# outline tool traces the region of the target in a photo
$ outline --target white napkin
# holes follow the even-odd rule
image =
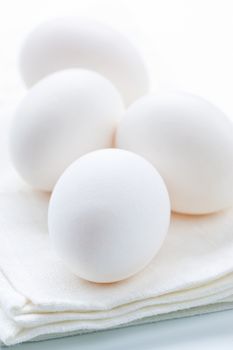
[[[194,217],[173,215],[170,231],[163,247],[152,263],[138,275],[126,281],[109,285],[97,285],[82,280],[70,273],[51,249],[47,229],[47,211],[49,196],[29,189],[19,178],[10,165],[6,149],[8,130],[12,108],[3,109],[0,115],[0,271],[0,341],[8,345],[31,340],[38,340],[105,329],[203,313],[231,308],[233,307],[233,208],[215,215]]]
[[[108,285],[94,284],[80,279],[68,271],[50,247],[47,229],[47,211],[49,196],[38,192],[34,192],[24,185],[8,165],[6,171],[2,173],[0,183],[0,338],[3,343],[9,345],[30,340],[36,340],[103,329],[195,314],[230,308],[233,306],[233,209],[213,215],[195,217],[174,215],[168,236],[160,252],[146,269],[134,277],[122,282]]]

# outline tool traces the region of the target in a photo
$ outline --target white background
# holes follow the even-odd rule
[[[139,47],[148,65],[151,77],[152,91],[163,88],[175,88],[199,94],[216,104],[228,114],[233,121],[233,0],[227,0],[51,0],[0,0],[0,102],[1,118],[9,119],[9,114],[3,111],[16,103],[22,96],[26,92],[17,69],[17,54],[24,38],[31,29],[43,20],[66,15],[74,15],[85,16],[103,21],[123,32]],[[128,349],[132,348],[157,349],[192,349],[196,348],[203,349],[231,349],[233,342],[232,326],[233,322],[233,311],[214,315],[204,316],[193,319],[174,321],[128,330],[122,330],[83,337],[82,340],[69,339],[31,345],[22,345],[19,349],[49,349],[53,347],[57,349],[76,349],[76,344],[85,349],[122,348],[126,345]],[[1,140],[0,149],[5,143],[1,141],[7,137],[2,131],[0,135]]]
[[[196,93],[206,97],[225,111],[233,119],[233,0],[228,0],[0,0],[0,107],[10,103],[14,98],[19,99],[24,90],[17,68],[17,53],[24,38],[31,29],[43,20],[59,16],[70,15],[88,16],[106,22],[122,32],[132,39],[141,50],[146,61],[150,72],[153,90],[160,88],[176,88]]]

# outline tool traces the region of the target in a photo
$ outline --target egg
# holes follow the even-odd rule
[[[150,163],[141,157],[131,152],[115,149],[107,149],[95,151],[83,156],[69,166],[57,182],[51,197],[48,214],[48,221],[49,233],[52,247],[72,272],[82,278],[93,282],[106,283],[119,281],[129,277],[143,269],[157,253],[163,243],[168,229],[170,217],[170,203],[166,187],[160,175]]]
[[[27,86],[31,86],[44,77],[56,71],[71,68],[83,68],[96,71],[103,75],[113,83],[122,95],[126,104],[130,104],[134,100],[143,95],[148,91],[149,81],[147,70],[140,53],[126,37],[117,31],[99,22],[81,18],[70,17],[64,18],[54,19],[41,24],[31,32],[25,41],[20,52],[19,62],[19,66],[22,77]]]
[[[40,190],[51,191],[64,169],[76,159],[86,153],[98,149],[111,147],[116,124],[123,112],[123,102],[121,96],[111,82],[96,72],[78,69],[72,69],[64,71],[57,72],[43,79],[31,88],[16,110],[10,133],[10,152],[14,166],[24,180],[33,187]]]
[[[172,211],[189,214],[205,214],[215,212],[231,206],[233,202],[233,130],[232,123],[221,110],[204,99],[187,93],[172,92],[164,93],[143,97],[130,106],[119,124],[116,137],[116,143],[117,147],[135,152],[149,160],[158,170],[164,179],[168,189],[171,201]]]

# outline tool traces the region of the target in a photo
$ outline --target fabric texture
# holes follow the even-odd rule
[[[111,328],[203,313],[231,308],[233,304],[233,208],[213,215],[192,217],[173,214],[170,230],[162,248],[149,266],[136,276],[124,281],[107,285],[91,283],[78,278],[67,269],[51,249],[47,229],[47,211],[49,199],[49,194],[33,191],[22,183],[12,168],[8,165],[2,173],[0,183],[0,338],[3,343],[10,345],[21,342],[81,333]]]

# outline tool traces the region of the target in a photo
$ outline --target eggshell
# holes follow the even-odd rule
[[[58,254],[75,274],[82,278],[90,281],[103,283],[119,281],[133,275],[144,268],[156,254],[160,248],[168,230],[170,215],[170,204],[168,194],[164,183],[160,175],[151,164],[141,157],[131,152],[114,149],[108,149],[89,153],[73,163],[62,175],[55,187],[50,201],[48,219],[50,238],[53,246]]]
[[[108,78],[119,90],[127,104],[148,92],[149,81],[147,71],[143,60],[139,52],[134,46],[125,36],[104,24],[91,20],[72,17],[51,20],[40,25],[28,35],[22,47],[19,60],[21,74],[27,86],[31,86],[43,77],[56,71],[75,67],[88,69],[96,71]]]
[[[190,214],[202,214],[215,212],[233,205],[233,129],[232,124],[222,111],[202,98],[190,94],[174,92],[175,93],[163,93],[153,96],[148,96],[140,99],[127,110],[118,128],[116,139],[116,145],[120,148],[133,151],[143,156],[157,168],[167,185],[173,211]]]
[[[90,151],[98,149],[111,147],[116,124],[123,111],[123,103],[120,95],[111,82],[97,73],[90,71],[72,69],[55,73],[43,79],[30,90],[17,109],[14,118],[10,135],[10,147],[12,159],[16,169],[26,182],[37,189],[50,191],[65,168],[77,158]]]

